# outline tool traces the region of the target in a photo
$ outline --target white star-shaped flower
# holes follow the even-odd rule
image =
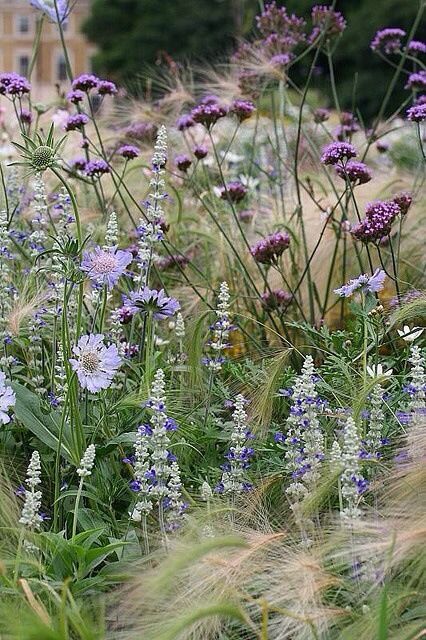
[[[402,329],[397,330],[400,337],[407,342],[413,342],[423,333],[424,329],[418,327],[414,327],[411,329],[408,325],[404,325]]]
[[[367,366],[367,373],[368,373],[370,377],[374,378],[383,376],[388,377],[392,376],[393,369],[389,369],[386,371],[383,370],[383,366],[380,364],[376,365],[378,366]]]

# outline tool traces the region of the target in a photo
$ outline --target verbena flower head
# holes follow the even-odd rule
[[[70,11],[70,5],[69,0],[56,0],[56,9],[54,0],[30,0],[30,4],[37,9],[41,11],[53,22],[58,22],[62,23],[66,21]]]
[[[97,246],[93,251],[85,252],[80,268],[85,272],[92,281],[99,285],[107,286],[110,289],[117,283],[119,279],[125,272],[128,266],[132,261],[133,257],[132,253],[128,251],[118,250],[115,247],[106,249]]]
[[[281,312],[284,311],[293,300],[293,296],[288,292],[281,289],[277,290],[273,290],[264,292],[261,297],[263,306],[268,310],[276,310]]]
[[[426,90],[426,70],[420,70],[422,71],[415,72],[409,75],[407,84],[405,88],[416,89]]]
[[[372,50],[381,52],[387,54],[391,54],[401,50],[402,46],[401,40],[406,36],[406,32],[399,28],[386,28],[376,32],[376,34],[370,45]]]
[[[73,80],[72,85],[73,90],[80,90],[86,92],[90,91],[92,89],[97,88],[100,81],[98,77],[92,74],[82,74]]]
[[[240,122],[244,121],[250,117],[256,109],[255,105],[251,101],[238,99],[234,100],[230,108],[230,113],[235,114]]]
[[[413,40],[408,43],[407,47],[408,53],[416,55],[414,54],[420,53],[425,54],[426,52],[426,43],[421,41],[415,40]]]
[[[355,148],[352,144],[347,142],[338,141],[331,143],[324,148],[321,158],[321,163],[328,165],[336,165],[357,156],[357,152]]]
[[[76,358],[71,358],[70,362],[74,371],[76,372],[81,387],[93,393],[96,393],[103,389],[107,389],[110,385],[121,363],[116,345],[105,346],[104,341],[104,335],[100,334],[90,334],[81,336],[76,346],[72,350]]]
[[[117,149],[117,154],[128,160],[138,158],[136,157],[140,156],[140,151],[136,146],[132,145],[123,145]]]
[[[191,115],[189,114],[183,114],[178,118],[176,122],[176,126],[179,131],[183,131],[195,125],[196,124]]]
[[[354,279],[352,279],[346,284],[339,288],[334,290],[334,293],[342,297],[350,297],[357,291],[365,293],[373,293],[381,291],[383,288],[386,275],[383,270],[377,269],[372,276],[370,276],[363,274]]]
[[[83,101],[85,97],[85,93],[83,91],[79,90],[73,90],[69,92],[68,92],[66,96],[67,100],[73,104],[77,104]]]
[[[407,192],[402,192],[395,195],[392,200],[399,208],[402,216],[406,215],[411,206],[413,201],[413,197],[411,193]]]
[[[422,122],[426,120],[426,104],[419,104],[411,107],[407,110],[407,119],[413,122]]]
[[[201,159],[205,158],[208,154],[208,149],[206,146],[202,145],[198,145],[194,148],[193,152],[195,156],[197,159]]]
[[[113,81],[99,79],[98,82],[97,87],[97,91],[99,95],[103,96],[110,95],[108,96],[112,96],[117,95],[118,91],[117,87]]]
[[[352,183],[360,185],[369,182],[372,178],[372,174],[368,166],[362,162],[354,161],[349,161],[344,165],[337,165],[336,170],[337,174],[342,178]]]
[[[218,120],[227,115],[227,109],[226,107],[215,102],[210,102],[206,103],[204,102],[193,108],[190,115],[192,119],[195,123],[199,123],[203,125],[208,129],[212,127]]]
[[[76,114],[68,117],[68,118],[65,124],[65,131],[72,131],[81,129],[88,124],[89,120],[88,116],[84,114]]]
[[[222,187],[220,191],[220,197],[225,200],[229,200],[236,203],[240,202],[246,195],[248,190],[246,186],[239,181],[232,181],[228,183],[227,182],[226,187]]]
[[[102,159],[95,159],[87,162],[85,168],[85,174],[90,177],[99,177],[102,175],[110,172],[110,169],[108,163]]]
[[[152,313],[154,319],[160,320],[173,316],[180,308],[180,304],[176,299],[166,296],[164,290],[153,290],[145,287],[140,291],[134,291],[130,293],[128,297],[123,297],[123,305],[131,314],[142,313]]]
[[[314,122],[318,124],[324,122],[328,120],[330,116],[330,112],[328,109],[324,108],[318,108],[316,109],[315,109],[313,114]]]
[[[311,15],[314,28],[310,38],[311,42],[315,41],[321,34],[325,32],[325,38],[328,39],[339,35],[346,29],[346,21],[341,12],[333,10],[330,6],[322,5],[315,5],[312,9]]]
[[[31,124],[33,118],[32,114],[30,110],[25,108],[21,108],[21,110],[19,114],[19,119],[25,124]]]
[[[8,424],[11,419],[8,412],[11,408],[15,406],[16,400],[15,393],[10,386],[6,384],[6,377],[4,373],[0,371],[0,424]]]
[[[366,217],[352,228],[351,233],[355,238],[364,242],[376,242],[381,240],[390,234],[393,222],[401,210],[400,206],[394,201],[376,201],[368,204],[366,208]]]
[[[175,163],[177,167],[180,171],[186,172],[189,168],[191,166],[192,162],[191,158],[187,155],[185,154],[181,154],[175,157]]]
[[[275,262],[289,246],[290,242],[290,236],[285,232],[275,232],[254,244],[250,249],[251,254],[257,262],[265,264],[271,264]]]
[[[0,94],[20,97],[31,92],[31,85],[27,79],[20,75],[16,73],[4,73],[0,75]]]

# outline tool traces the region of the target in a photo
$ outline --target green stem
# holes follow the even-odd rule
[[[73,518],[72,535],[72,542],[74,539],[76,534],[78,517],[78,512],[84,481],[84,477],[81,477],[76,497],[74,512]]]

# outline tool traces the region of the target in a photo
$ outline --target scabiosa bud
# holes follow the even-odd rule
[[[186,172],[191,165],[192,161],[187,154],[181,154],[175,157],[175,163],[177,167],[180,171]]]
[[[351,143],[345,142],[332,142],[324,148],[321,158],[321,163],[328,165],[335,165],[343,162],[351,158],[356,157],[357,153],[355,147]]]
[[[413,198],[411,194],[407,192],[401,192],[393,197],[393,201],[400,209],[401,215],[406,215],[408,211],[412,204]]]
[[[396,217],[401,211],[399,205],[392,201],[375,201],[367,205],[366,210],[366,217],[359,223],[352,228],[351,233],[355,238],[364,242],[375,242],[380,240],[391,232],[392,224]]]
[[[378,30],[370,46],[373,51],[378,51],[387,54],[394,53],[401,50],[402,46],[401,39],[406,36],[406,32],[399,28],[384,28],[386,29]]]
[[[77,473],[80,478],[84,478],[91,475],[94,464],[96,452],[95,444],[90,444],[85,451],[82,458],[81,457],[80,466],[77,470]]]
[[[99,82],[99,78],[92,74],[82,74],[73,80],[72,85],[72,90],[80,90],[86,92],[90,91],[90,90],[98,87]]]
[[[210,102],[208,103],[202,103],[192,109],[191,114],[192,120],[197,123],[204,125],[208,129],[210,128],[221,118],[227,115],[227,108],[224,106],[214,102]]]
[[[405,88],[426,90],[426,70],[420,70],[422,71],[415,72],[409,75],[408,81]]]
[[[65,124],[65,131],[71,131],[80,129],[84,126],[88,124],[89,120],[88,116],[84,114],[74,114],[76,115],[69,116]]]
[[[372,175],[370,169],[364,163],[356,161],[349,161],[344,165],[337,165],[336,170],[337,174],[342,178],[352,183],[360,185],[368,182],[372,179]]]
[[[313,115],[314,122],[318,124],[324,122],[328,120],[330,116],[330,112],[328,109],[324,108],[318,108],[314,110]]]
[[[77,89],[69,92],[68,92],[66,97],[68,101],[74,104],[78,104],[84,100],[85,94],[83,91]]]
[[[99,177],[103,174],[109,173],[110,171],[109,165],[102,159],[89,160],[86,164],[85,169],[85,174],[90,177]]]
[[[420,123],[426,120],[426,104],[418,104],[411,107],[407,110],[407,118],[409,121],[416,122]]]
[[[250,249],[251,254],[257,262],[265,264],[271,264],[275,262],[289,246],[290,242],[290,236],[285,232],[275,232],[254,244]]]
[[[194,148],[193,152],[196,158],[200,160],[201,159],[205,158],[208,154],[208,149],[206,146],[202,145],[198,145]]]
[[[275,290],[264,292],[261,297],[263,306],[268,310],[273,310],[284,311],[293,300],[293,295],[281,289]]]
[[[97,89],[99,95],[104,96],[108,95],[111,96],[116,95],[118,92],[116,85],[112,82],[107,80],[98,80]]]
[[[240,122],[241,122],[251,117],[256,108],[252,101],[238,99],[233,101],[229,112],[235,114]]]
[[[41,145],[32,152],[31,159],[31,164],[36,171],[41,173],[53,165],[55,160],[54,150],[50,147],[46,145]]]
[[[220,197],[224,200],[228,200],[234,203],[238,203],[246,196],[248,189],[239,181],[231,181],[221,188],[220,193]]]
[[[119,147],[117,151],[117,154],[128,160],[134,159],[140,156],[140,150],[136,147],[132,145],[124,145],[120,147]]]

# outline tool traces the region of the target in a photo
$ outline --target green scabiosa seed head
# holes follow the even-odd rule
[[[45,145],[41,145],[34,150],[32,154],[31,161],[32,167],[38,172],[42,172],[44,171],[53,165],[55,156],[53,148],[49,146]]]

